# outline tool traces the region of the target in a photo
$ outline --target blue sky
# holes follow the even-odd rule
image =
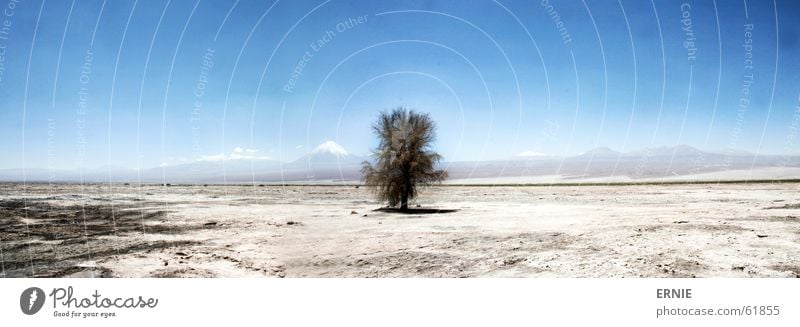
[[[799,6],[795,1],[489,1],[149,1],[51,1],[3,0],[0,40],[0,130],[0,168],[33,167],[68,168],[105,166],[146,167],[177,164],[211,156],[273,158],[290,162],[325,140],[333,140],[355,154],[367,154],[375,144],[369,127],[379,111],[402,106],[430,113],[439,125],[436,148],[450,161],[504,159],[526,150],[554,155],[575,154],[600,145],[622,150],[686,143],[709,151],[730,148],[773,154],[798,153],[796,107],[800,105]],[[739,105],[743,96],[750,101],[744,109]],[[752,24],[752,35],[746,35],[746,24]],[[752,39],[752,51],[742,46]]]

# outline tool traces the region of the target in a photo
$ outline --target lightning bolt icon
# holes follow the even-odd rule
[[[30,295],[29,306],[29,310],[31,310],[38,296],[38,294],[37,290],[33,289]]]

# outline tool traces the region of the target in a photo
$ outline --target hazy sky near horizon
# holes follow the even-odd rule
[[[67,168],[104,166],[147,167],[178,164],[204,158],[273,158],[291,162],[324,141],[333,140],[352,153],[366,155],[376,144],[369,127],[379,112],[401,105],[431,114],[438,124],[437,150],[450,161],[504,159],[525,151],[555,155],[576,154],[601,145],[623,151],[646,147],[685,144],[708,150],[729,148],[770,154],[798,154],[800,117],[800,22],[800,3],[793,1],[637,1],[631,0],[565,1],[419,1],[157,1],[93,0],[57,1],[1,0],[0,5],[0,159],[0,168],[36,167]]]

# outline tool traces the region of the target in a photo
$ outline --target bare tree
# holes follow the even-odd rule
[[[390,207],[395,207],[399,205],[401,210],[408,210],[408,201],[418,196],[418,187],[442,182],[447,176],[447,172],[442,170],[436,170],[435,166],[443,157],[430,149],[431,145],[435,138],[435,124],[428,114],[415,112],[400,107],[388,112],[381,112],[378,121],[371,127],[379,140],[378,148],[374,152],[375,164],[365,161],[362,165],[362,172],[365,185],[371,188],[373,192],[380,201],[388,201]]]

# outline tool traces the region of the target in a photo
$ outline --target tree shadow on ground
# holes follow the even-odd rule
[[[459,211],[458,209],[447,209],[425,208],[410,208],[406,209],[394,208],[387,208],[386,207],[382,208],[375,209],[372,211],[381,212],[395,213],[408,214],[436,214],[451,213]]]

